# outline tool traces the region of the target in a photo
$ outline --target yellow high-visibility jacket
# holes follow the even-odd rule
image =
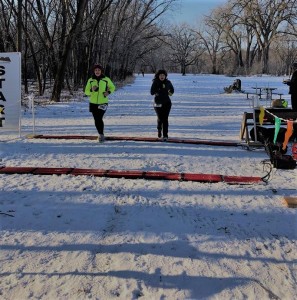
[[[101,75],[99,78],[93,75],[91,78],[89,78],[87,83],[85,87],[85,94],[90,97],[89,98],[90,103],[95,104],[108,104],[108,97],[104,96],[104,94],[103,93],[107,91],[110,94],[114,92],[115,90],[115,86],[111,79],[104,75]],[[98,88],[96,91],[93,91],[92,88],[94,86]]]

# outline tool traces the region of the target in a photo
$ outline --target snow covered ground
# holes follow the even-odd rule
[[[207,183],[94,177],[90,176],[52,175],[0,175],[0,208],[1,240],[0,299],[28,299],[207,299],[296,299],[297,220],[296,209],[286,207],[283,202],[283,196],[297,196],[297,170],[273,170],[268,184],[240,185],[229,185],[225,183]],[[263,149],[247,150],[241,147],[224,147],[200,145],[122,141],[107,141],[101,144],[93,140],[47,140],[26,138],[33,130],[32,112],[25,110],[22,117],[22,138],[12,138],[1,132],[1,164],[9,166],[63,167],[201,173],[243,176],[265,176],[268,172],[261,162],[269,158]],[[223,94],[223,87],[230,85],[235,78],[221,76],[168,74],[176,90],[172,99],[173,105],[170,117],[169,137],[238,141],[243,111],[251,111],[251,104],[244,93]],[[153,74],[137,77],[134,82],[120,89],[112,96],[105,118],[105,136],[135,136],[156,137],[156,118],[149,92]],[[36,107],[34,133],[39,134],[68,134],[97,135],[92,118],[88,110],[88,98],[80,97],[72,101]],[[274,87],[289,100],[288,87],[282,84],[282,77],[241,77],[243,90],[249,90],[256,85]]]

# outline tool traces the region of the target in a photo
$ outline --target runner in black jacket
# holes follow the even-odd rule
[[[286,81],[283,82],[288,85],[289,85],[289,94],[291,94],[291,101],[292,111],[297,112],[297,62],[294,62],[292,65],[292,69],[293,73],[290,80]],[[294,140],[297,141],[297,124],[295,123],[293,123],[293,132]]]
[[[169,96],[173,95],[174,91],[174,88],[171,82],[167,78],[167,72],[164,70],[159,70],[155,75],[151,88],[151,95],[155,95],[154,102],[154,107],[157,117],[157,121],[158,137],[161,138],[162,136],[162,130],[163,132],[163,140],[167,141],[168,137],[168,119],[172,104]]]
[[[289,84],[289,94],[291,94],[291,100],[292,110],[296,112],[297,112],[297,62],[296,62],[292,64],[292,67],[293,73],[290,80],[288,81],[284,81],[288,86]]]

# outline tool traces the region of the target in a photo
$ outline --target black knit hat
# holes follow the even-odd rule
[[[293,62],[295,63],[292,63],[292,68],[297,69],[297,62]]]
[[[103,72],[104,69],[103,69],[102,65],[98,64],[95,64],[93,67],[93,71],[98,68],[99,69]]]
[[[164,74],[167,78],[167,71],[162,69],[158,70],[155,76],[155,77],[159,77],[160,74]]]

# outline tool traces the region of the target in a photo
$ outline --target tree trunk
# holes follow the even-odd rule
[[[267,44],[266,46],[263,50],[262,61],[262,74],[268,74],[269,72],[269,64],[268,66],[269,60],[269,47]]]
[[[51,101],[58,102],[60,102],[60,97],[64,82],[65,74],[66,67],[68,58],[73,46],[73,44],[78,33],[80,28],[80,25],[83,19],[84,13],[88,0],[79,0],[77,7],[77,11],[75,20],[65,42],[62,52],[61,58],[59,59],[57,72],[55,78],[51,99]]]
[[[18,0],[18,4],[17,21],[17,51],[20,52],[22,51],[22,0]]]

